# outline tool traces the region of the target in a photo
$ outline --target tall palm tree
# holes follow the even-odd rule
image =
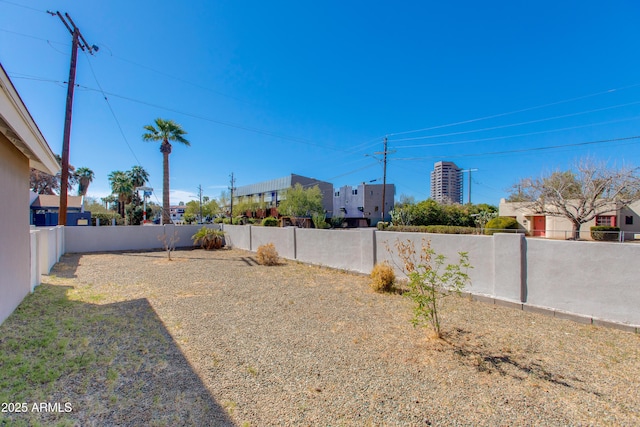
[[[109,174],[109,181],[113,192],[118,198],[118,210],[121,216],[125,219],[125,205],[130,201],[134,189],[132,181],[128,173],[120,171],[114,171]]]
[[[85,196],[88,190],[89,184],[93,181],[94,177],[94,172],[90,169],[86,167],[79,167],[74,173],[75,176],[78,182],[78,196]]]
[[[190,147],[190,142],[183,137],[187,132],[183,130],[181,126],[173,121],[156,118],[155,123],[156,127],[149,125],[143,126],[148,132],[142,135],[143,140],[148,141],[161,141],[160,150],[163,155],[163,195],[162,224],[170,223],[169,179],[169,155],[172,149],[170,141],[175,141]]]

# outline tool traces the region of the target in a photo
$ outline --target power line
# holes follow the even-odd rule
[[[114,111],[101,85],[98,80],[92,65],[88,57],[87,56],[87,61],[92,74],[107,105],[112,115],[123,138],[125,142],[132,154],[136,161],[138,165],[142,165],[142,164],[136,155],[130,144]]]
[[[552,106],[588,98],[602,95],[632,88],[640,86],[640,82],[634,84],[581,96],[554,102],[526,108],[511,111],[467,120],[424,128],[388,134],[388,136],[392,136],[419,132],[449,127],[486,120],[533,110],[540,109]]]
[[[44,10],[40,9],[38,9],[20,4],[5,0],[0,0],[0,2],[8,4],[16,7],[20,7],[26,9],[43,13],[48,13]]]
[[[514,150],[509,150],[494,152],[477,153],[469,154],[460,154],[448,155],[447,157],[453,158],[464,157],[474,157],[494,155],[512,154],[516,153],[551,150],[555,149],[591,145],[612,142],[633,140],[640,139],[640,136],[632,136],[628,137],[624,137],[602,140],[568,144],[565,144],[550,146],[527,148]],[[442,156],[429,156],[427,157],[401,158],[395,158],[394,160],[410,161],[421,160],[427,160],[440,157]]]
[[[640,104],[640,101],[633,102],[622,104],[584,111],[562,115],[533,120],[522,122],[471,130],[455,132],[444,134],[433,135],[393,140],[391,142],[397,142],[413,140],[428,139],[466,134],[506,128],[553,120],[587,114],[623,107]]]
[[[430,147],[452,145],[456,145],[475,142],[482,142],[505,139],[550,133],[576,129],[587,127],[623,122],[625,121],[636,120],[640,118],[640,116],[635,116],[630,118],[591,123],[584,125],[573,126],[542,131],[532,132],[510,135],[495,137],[480,138],[468,140],[445,142],[428,144],[424,144],[400,146],[394,146],[395,149],[411,148]]]

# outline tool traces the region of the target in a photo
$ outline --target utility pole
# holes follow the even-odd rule
[[[234,173],[232,172],[230,176],[230,188],[229,186],[230,192],[230,209],[231,223],[233,223],[233,201],[234,193],[235,187],[234,189],[235,182]]]
[[[472,169],[463,170],[460,172],[465,173],[463,172],[468,172],[468,204],[471,204],[471,188],[472,176],[472,172],[477,171],[479,170],[475,168]]]
[[[202,211],[202,189],[201,185],[198,186],[199,200],[199,221],[202,222],[203,222]]]
[[[387,155],[395,152],[395,150],[389,152],[387,148],[388,146],[388,139],[386,136],[384,139],[384,147],[383,152],[373,152],[377,155],[382,154],[383,156],[383,181],[382,200],[381,217],[381,221],[384,221],[385,212],[386,190],[386,181],[387,159]]]
[[[83,51],[87,50],[92,56],[94,51],[98,52],[98,47],[94,45],[90,46],[86,41],[74,23],[69,15],[66,12],[64,18],[59,11],[55,12],[46,11],[53,16],[58,16],[62,22],[72,35],[72,47],[70,69],[66,102],[65,118],[62,153],[60,201],[58,224],[66,226],[69,167],[69,149],[73,101],[75,82],[77,55],[77,50],[79,46]]]

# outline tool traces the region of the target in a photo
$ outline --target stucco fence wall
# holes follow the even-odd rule
[[[478,299],[531,311],[542,311],[558,316],[589,323],[602,323],[613,322],[624,329],[637,331],[640,326],[640,288],[637,277],[640,272],[640,245],[623,245],[605,242],[569,242],[540,239],[527,239],[521,234],[496,234],[492,236],[454,235],[386,232],[373,229],[330,230],[224,225],[225,239],[229,246],[256,252],[261,244],[273,243],[281,257],[308,263],[368,274],[376,263],[387,260],[402,274],[395,246],[397,240],[411,240],[418,250],[428,239],[435,251],[446,256],[448,262],[457,262],[459,251],[467,252],[473,268],[469,272],[471,284],[466,290]],[[179,236],[175,247],[192,247],[191,237],[201,226],[166,226],[96,227],[64,227],[64,252],[90,252],[162,249],[162,243],[157,236]],[[221,228],[217,224],[210,228]]]
[[[164,240],[168,245],[173,238],[175,248],[193,247],[193,243],[191,237],[203,226],[199,225],[182,225],[178,226],[171,224],[166,225],[132,226],[117,226],[87,227],[77,226],[65,228],[66,243],[65,252],[74,253],[104,252],[130,250],[155,250],[164,248]]]
[[[30,283],[31,293],[36,286],[40,284],[40,278],[41,274],[47,274],[65,252],[65,231],[63,226],[56,226],[52,227],[30,227],[30,254],[31,258]]]

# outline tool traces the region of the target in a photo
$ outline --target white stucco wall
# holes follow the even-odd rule
[[[13,144],[0,133],[0,200],[4,201],[0,205],[0,234],[2,243],[0,250],[0,323],[4,321],[30,291],[30,263],[31,255],[29,233],[29,217],[28,213],[29,199],[28,185],[29,181],[29,161]]]

